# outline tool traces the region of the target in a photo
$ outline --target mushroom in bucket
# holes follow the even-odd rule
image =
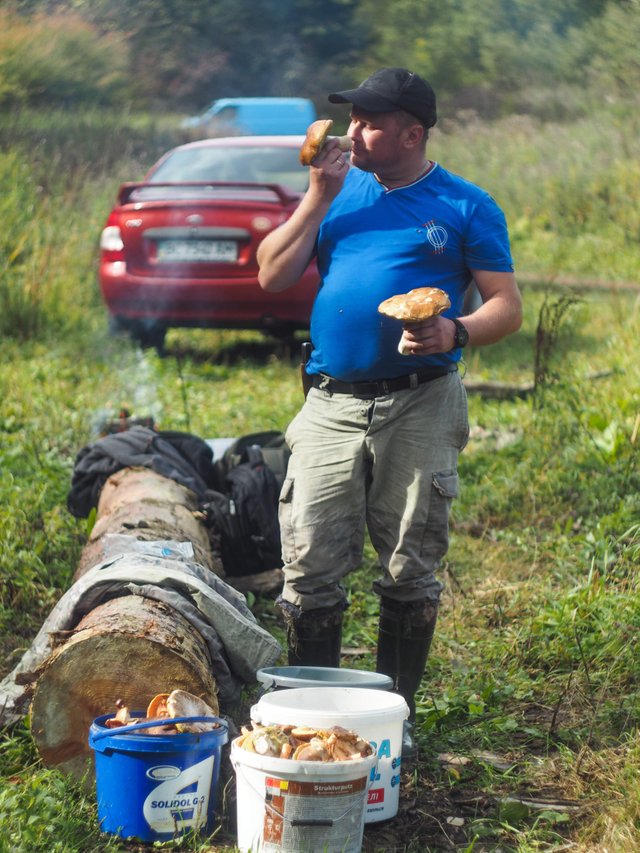
[[[245,750],[266,756],[305,761],[331,762],[356,760],[373,754],[373,749],[370,743],[354,732],[338,726],[325,730],[306,726],[280,725],[260,726],[255,723],[252,729],[242,727],[242,733],[236,744]]]
[[[131,715],[128,709],[120,699],[115,702],[117,711],[114,717],[107,719],[104,724],[106,728],[116,728],[146,721],[157,721],[158,725],[144,730],[146,734],[168,734],[180,732],[188,732],[193,733],[210,731],[213,727],[211,723],[205,722],[174,722],[175,719],[193,717],[213,717],[218,713],[200,698],[184,690],[177,689],[169,693],[158,694],[152,698],[148,706],[144,717]]]

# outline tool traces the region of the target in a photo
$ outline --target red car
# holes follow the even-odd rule
[[[164,155],[140,182],[123,184],[100,239],[99,283],[113,330],[128,330],[141,345],[162,348],[168,327],[197,327],[259,329],[282,338],[307,327],[319,277],[314,264],[309,267],[300,282],[282,293],[264,293],[257,281],[256,250],[262,238],[292,215],[308,185],[308,170],[297,160],[304,136],[241,136],[202,140],[177,147]]]

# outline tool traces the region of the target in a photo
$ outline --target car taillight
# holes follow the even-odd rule
[[[100,240],[100,247],[104,261],[124,261],[124,244],[121,236],[121,232],[119,226],[106,226],[102,232]]]

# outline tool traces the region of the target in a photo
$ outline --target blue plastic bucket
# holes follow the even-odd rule
[[[390,690],[393,686],[393,680],[388,676],[380,673],[346,668],[319,667],[309,666],[283,666],[261,668],[257,673],[257,680],[264,685],[264,692],[281,689],[311,687],[356,687],[374,689]]]
[[[214,829],[220,766],[221,747],[228,741],[228,727],[225,721],[216,717],[178,717],[172,722],[207,722],[219,724],[217,729],[200,733],[178,733],[170,735],[148,735],[144,729],[159,725],[157,720],[141,722],[117,728],[107,728],[103,723],[113,715],[104,715],[94,720],[89,733],[89,746],[94,750],[98,815],[102,831],[125,838],[134,838],[146,842],[171,840],[188,832],[209,833]],[[144,717],[143,712],[135,712],[132,717]]]

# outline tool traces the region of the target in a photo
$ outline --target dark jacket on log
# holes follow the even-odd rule
[[[135,426],[126,431],[101,438],[86,446],[77,454],[70,491],[67,498],[68,509],[76,517],[83,518],[88,516],[92,508],[96,507],[103,485],[110,476],[122,468],[135,467],[146,467],[165,477],[170,478],[196,493],[201,500],[206,499],[210,490],[217,488],[217,477],[213,462],[213,451],[205,441],[191,434],[171,431],[155,431],[142,426]]]

